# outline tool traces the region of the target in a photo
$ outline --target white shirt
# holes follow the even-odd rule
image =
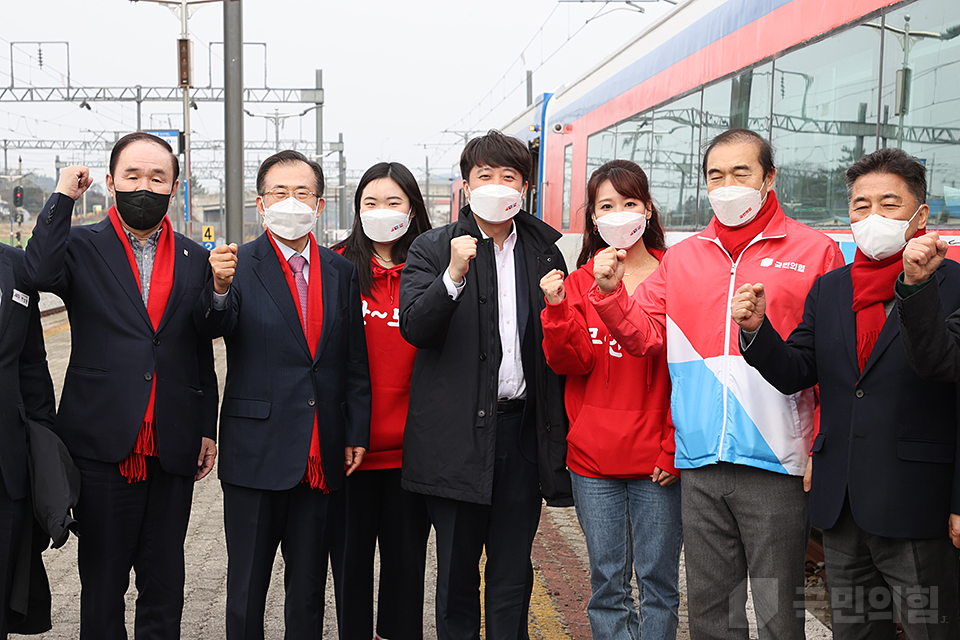
[[[501,249],[494,242],[495,259],[497,270],[498,296],[498,316],[500,340],[503,352],[498,375],[498,400],[523,399],[526,395],[526,387],[521,357],[520,336],[517,324],[517,299],[514,251],[518,238],[515,223]],[[444,270],[443,279],[448,295],[455,300],[460,296],[467,280],[465,276],[458,288],[453,282],[448,270]],[[481,229],[481,234],[485,239],[490,238]]]
[[[302,253],[298,254],[303,256],[306,261],[303,270],[303,275],[305,280],[309,285],[310,255],[310,241],[308,236],[306,245]],[[227,293],[221,294],[214,292],[213,308],[218,311],[223,311],[226,307],[226,299],[229,292],[229,288]],[[289,263],[289,259],[293,256],[299,253],[280,241],[276,241],[278,246],[284,259]]]

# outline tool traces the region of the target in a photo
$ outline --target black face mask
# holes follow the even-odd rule
[[[146,230],[154,228],[160,223],[167,212],[172,194],[161,194],[146,190],[127,192],[115,190],[116,206],[121,219],[131,228],[137,230]]]

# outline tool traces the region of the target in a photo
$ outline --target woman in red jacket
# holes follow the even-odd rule
[[[355,195],[355,222],[350,236],[332,248],[356,264],[361,292],[373,398],[369,449],[358,471],[345,480],[346,529],[344,534],[338,611],[340,640],[369,640],[376,636],[393,640],[422,640],[425,556],[430,526],[422,496],[400,489],[401,451],[415,351],[399,334],[399,280],[409,246],[418,235],[431,227],[421,193],[413,174],[399,162],[375,164],[362,176]],[[379,543],[380,569],[376,633],[373,625],[374,551]]]
[[[593,255],[610,245],[627,251],[623,281],[629,294],[657,268],[664,251],[664,233],[643,171],[633,162],[615,159],[596,170],[588,181],[583,246],[576,270],[565,279],[559,270],[546,275],[540,284],[548,303],[542,314],[546,360],[555,373],[566,375],[565,403],[569,421],[567,465],[571,473],[576,511],[587,542],[593,593],[587,609],[595,640],[651,638],[673,640],[678,622],[678,566],[682,537],[678,472],[673,466],[674,432],[669,412],[670,384],[665,354],[636,358],[621,351],[587,298],[594,285]],[[635,569],[639,594],[639,616],[631,592],[631,579]]]

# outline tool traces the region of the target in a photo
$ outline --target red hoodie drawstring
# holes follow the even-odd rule
[[[387,287],[391,305],[396,305],[396,297],[395,293],[397,290],[399,285],[400,273],[398,269],[394,268],[389,270],[386,272],[387,280]]]

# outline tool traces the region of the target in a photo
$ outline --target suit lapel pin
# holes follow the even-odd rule
[[[189,255],[188,250],[186,249],[183,250],[184,255],[188,257]]]

